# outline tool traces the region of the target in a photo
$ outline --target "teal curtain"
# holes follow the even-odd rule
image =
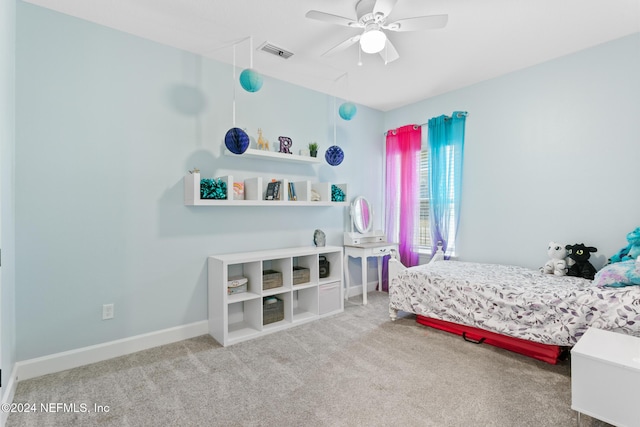
[[[429,178],[430,226],[432,246],[432,253],[435,253],[439,242],[445,254],[445,260],[450,257],[455,247],[455,243],[459,222],[462,180],[462,172],[465,132],[466,112],[456,111],[449,117],[444,115],[430,119],[428,123],[429,165]]]

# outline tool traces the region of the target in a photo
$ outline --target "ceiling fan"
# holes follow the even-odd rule
[[[308,18],[354,28],[363,28],[363,32],[344,41],[325,52],[322,56],[328,55],[342,51],[358,42],[362,51],[366,53],[379,53],[387,64],[399,58],[399,54],[383,30],[398,32],[414,31],[443,28],[447,24],[448,14],[412,17],[401,19],[389,23],[385,22],[398,0],[359,0],[355,7],[357,20],[314,10],[309,11],[304,15]]]

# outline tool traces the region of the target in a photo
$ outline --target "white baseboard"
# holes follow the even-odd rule
[[[362,295],[363,292],[362,285],[358,284],[359,285],[354,285],[352,284],[349,291],[349,297],[355,296],[358,295]],[[368,281],[367,284],[367,291],[370,292],[375,291],[378,285],[378,282],[374,282]],[[346,287],[345,289],[345,294],[346,292]]]
[[[189,324],[109,342],[22,361],[16,363],[17,374],[11,376],[16,382],[81,366],[133,353],[155,347],[180,341],[210,333],[207,320]]]
[[[0,389],[3,393],[0,400],[2,405],[12,403],[15,393],[17,385],[17,367],[15,364],[9,378],[5,386]],[[0,411],[0,427],[4,427],[7,421],[10,412],[4,411]]]

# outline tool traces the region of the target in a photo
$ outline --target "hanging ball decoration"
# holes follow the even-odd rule
[[[329,165],[336,166],[342,163],[344,156],[343,150],[339,146],[335,145],[328,148],[325,154],[325,159]]]
[[[263,79],[262,75],[253,69],[247,68],[242,71],[239,78],[240,83],[243,88],[244,89],[249,92],[256,92],[260,90],[263,84]]]
[[[249,136],[241,129],[235,127],[226,132],[225,139],[225,145],[232,153],[237,154],[242,154],[246,151],[249,146],[250,142]]]
[[[355,115],[357,111],[356,107],[353,103],[349,102],[344,102],[339,108],[339,114],[342,119],[347,120],[351,120]]]

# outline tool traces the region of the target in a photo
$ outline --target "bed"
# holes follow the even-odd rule
[[[487,343],[521,353],[549,363],[557,363],[590,327],[640,336],[640,285],[617,288],[598,286],[593,281],[577,277],[556,276],[517,266],[451,261],[439,261],[406,269],[398,260],[392,257],[389,263],[389,312],[394,321],[399,311],[414,313],[419,323],[455,333],[474,343]]]

